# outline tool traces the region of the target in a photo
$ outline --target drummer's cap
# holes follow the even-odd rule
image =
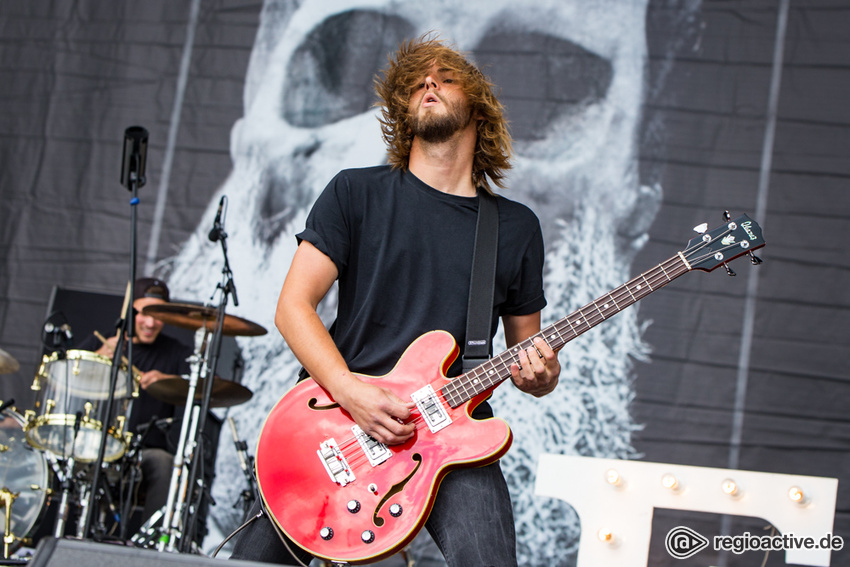
[[[167,286],[162,280],[155,278],[147,278],[136,278],[134,289],[134,298],[137,299],[146,297],[162,299],[167,302],[169,301],[169,290]]]

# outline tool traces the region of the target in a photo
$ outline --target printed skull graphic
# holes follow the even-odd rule
[[[230,261],[241,305],[232,311],[270,328],[267,336],[239,340],[246,363],[244,383],[256,394],[251,402],[230,410],[251,450],[266,413],[294,382],[299,366],[274,328],[273,315],[278,293],[296,246],[293,235],[302,229],[312,202],[334,174],[342,168],[384,163],[385,153],[373,104],[372,79],[401,41],[432,30],[472,56],[498,86],[510,119],[516,153],[505,196],[531,205],[542,221],[547,249],[547,300],[544,324],[565,315],[628,280],[631,261],[644,242],[660,200],[660,189],[639,184],[637,161],[646,60],[645,3],[614,0],[547,0],[517,3],[504,0],[412,2],[271,1],[264,6],[245,85],[245,113],[231,131],[233,169],[190,240],[171,262],[169,279],[176,296],[208,297],[221,272],[221,256],[206,237],[221,193],[228,196],[226,223]],[[545,452],[632,458],[631,433],[636,427],[629,415],[631,358],[645,356],[635,307],[572,342],[561,352],[562,381],[553,394],[536,400],[504,384],[491,400],[497,415],[507,418],[515,434],[514,445],[502,462],[515,505],[520,565],[566,565],[575,560],[579,522],[568,505],[532,496],[538,454]],[[221,447],[214,495],[219,502],[232,502],[243,475],[225,446]],[[229,533],[240,521],[239,511],[221,505],[213,510],[213,532]],[[333,291],[320,309],[329,324],[336,306]]]

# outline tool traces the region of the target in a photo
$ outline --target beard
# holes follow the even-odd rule
[[[440,115],[428,111],[423,116],[418,113],[411,116],[411,133],[425,142],[435,144],[447,141],[457,132],[466,127],[471,119],[471,108],[466,104],[456,103],[448,104],[441,98],[442,103],[447,106],[447,113]]]

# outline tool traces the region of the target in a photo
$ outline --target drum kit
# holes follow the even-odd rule
[[[132,513],[143,434],[125,430],[138,395],[140,371],[122,364],[111,396],[113,360],[91,351],[62,349],[44,356],[31,387],[36,396],[33,408],[21,413],[12,406],[14,400],[0,404],[0,525],[3,532],[3,559],[9,559],[21,546],[31,547],[42,536],[87,538],[85,518],[95,517],[101,535],[141,547],[154,547],[171,539],[172,550],[183,523],[194,513],[187,476],[197,446],[194,442],[202,394],[211,389],[207,409],[232,407],[250,400],[252,391],[238,383],[215,376],[210,389],[205,367],[215,327],[220,326],[222,336],[257,336],[267,333],[265,328],[239,317],[219,313],[219,309],[190,304],[168,303],[145,306],[142,312],[173,326],[195,331],[195,351],[189,360],[192,371],[190,376],[160,379],[145,389],[150,396],[183,409],[181,437],[176,452],[167,506],[142,525],[131,538],[122,524]],[[14,373],[21,367],[11,355],[0,349],[0,374]],[[102,465],[96,475],[93,470],[99,461]]]

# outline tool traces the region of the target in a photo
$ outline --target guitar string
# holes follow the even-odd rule
[[[573,336],[570,340],[627,307],[658,287],[658,282],[667,283],[679,275],[672,277],[665,271],[664,264],[669,268],[681,260],[677,255],[616,289],[586,305],[563,320],[518,344],[489,362],[489,377],[485,375],[483,382],[481,374],[487,369],[483,368],[487,363],[483,364],[464,376],[471,375],[471,379],[462,380],[455,384],[446,385],[446,389],[450,391],[448,396],[452,403],[459,388],[463,388],[464,394],[460,399],[464,401],[485,391],[489,388],[507,378],[510,363],[519,363],[516,353],[523,349],[532,347],[534,339],[539,337],[551,345],[550,341],[544,335],[553,332],[565,343],[561,330],[566,331],[565,323],[570,325]],[[615,304],[613,314],[607,302],[600,307],[600,302],[608,299]],[[641,279],[645,281],[650,289],[647,291],[642,289],[642,284],[634,283]],[[584,325],[584,329],[576,331],[574,323],[579,326]],[[495,371],[498,380],[491,380]],[[636,297],[632,290],[636,291],[640,297]],[[578,316],[570,321],[574,314]],[[556,335],[550,335],[551,340]],[[503,360],[508,357],[510,361]],[[653,270],[657,275],[652,275]],[[632,284],[631,290],[628,284]],[[472,394],[468,393],[471,388]]]
[[[710,252],[691,259],[687,266],[677,254],[577,310],[577,311],[516,345],[510,349],[444,385],[438,392],[442,402],[451,407],[456,407],[504,381],[510,374],[510,366],[515,363],[519,366],[518,352],[534,346],[533,340],[539,337],[551,345],[544,335],[550,332],[557,334],[563,345],[640,300],[688,271],[716,253]],[[368,457],[355,436],[351,436],[337,446],[351,468],[361,465]],[[730,231],[727,231],[711,241],[701,240],[681,253],[689,257]],[[417,432],[426,421],[417,407],[418,416],[408,423],[413,423]],[[453,406],[460,387],[464,390],[458,404]],[[567,332],[567,325],[572,336],[564,341],[562,331]],[[353,447],[360,452],[349,457],[345,455]],[[740,245],[736,243],[720,249],[720,253]],[[607,302],[610,298],[613,308]]]
[[[370,462],[365,450],[362,447],[356,437],[353,436],[337,446],[348,464],[350,469],[354,469]],[[427,427],[425,420],[420,413],[419,417],[415,417],[412,421],[405,423],[413,423],[415,427],[415,431],[424,430],[423,423]],[[418,410],[412,410],[418,412]]]
[[[445,387],[451,406],[457,401],[459,405],[506,379],[510,363],[520,363],[515,353],[522,349],[533,347],[534,338],[541,338],[551,346],[557,337],[564,344],[635,303],[644,297],[675,279],[714,255],[716,251],[710,251],[700,256],[692,257],[686,266],[678,254],[584,306],[569,316],[491,360],[489,373],[492,377],[494,369],[498,369],[497,380],[483,376],[487,382],[482,388],[481,373],[483,364],[460,378],[460,380]],[[699,240],[692,246],[682,251],[682,256],[686,259],[731,231],[727,230],[709,241]],[[740,247],[738,243],[725,246],[716,252],[721,252]],[[569,326],[572,337],[564,341],[562,331],[567,332],[565,324]],[[613,313],[607,302],[610,298],[614,305]],[[456,396],[461,387],[464,391],[462,396]],[[510,362],[503,360],[510,357]]]
[[[582,318],[587,330],[632,304],[659,287],[659,283],[665,284],[684,272],[671,277],[664,266],[671,268],[682,259],[677,256],[657,266],[653,269],[612,291],[578,310],[579,317],[573,322],[578,323]],[[450,407],[459,388],[463,388],[466,400],[485,392],[505,379],[509,373],[510,365],[519,361],[515,353],[522,349],[533,346],[533,339],[537,337],[545,339],[542,331],[506,352],[508,360],[504,360],[505,355],[493,359],[448,383],[440,390],[440,394]],[[609,299],[614,303],[615,310],[612,314],[606,303],[600,310],[599,301]],[[642,284],[633,284],[633,289],[637,296],[629,289],[628,285],[639,279],[644,280],[649,289],[645,290]],[[558,325],[554,325],[552,330],[561,336]],[[577,336],[582,333],[573,329],[573,334]],[[360,444],[353,437],[353,443]],[[352,461],[356,462],[357,458],[352,456]],[[592,313],[594,308],[598,313]],[[494,373],[497,379],[492,379]],[[487,384],[482,389],[481,384]],[[588,315],[587,310],[592,310]],[[472,395],[468,392],[472,389]],[[649,274],[654,271],[655,275]]]
[[[362,464],[369,461],[368,456],[355,435],[353,435],[336,444],[351,469]],[[414,424],[415,432],[424,429],[421,425],[426,423],[425,419],[422,415],[417,406],[410,411],[418,415],[411,420],[404,423],[407,424]]]
[[[339,450],[352,470],[369,461],[368,456],[355,435],[342,440],[344,441],[336,445]],[[427,427],[427,423],[417,406],[410,411],[419,415],[412,420],[405,423],[413,423],[416,431],[424,429],[423,424]],[[444,395],[443,388],[434,391],[447,414],[451,407]],[[352,455],[352,447],[354,451]],[[431,384],[432,388],[435,385]]]

